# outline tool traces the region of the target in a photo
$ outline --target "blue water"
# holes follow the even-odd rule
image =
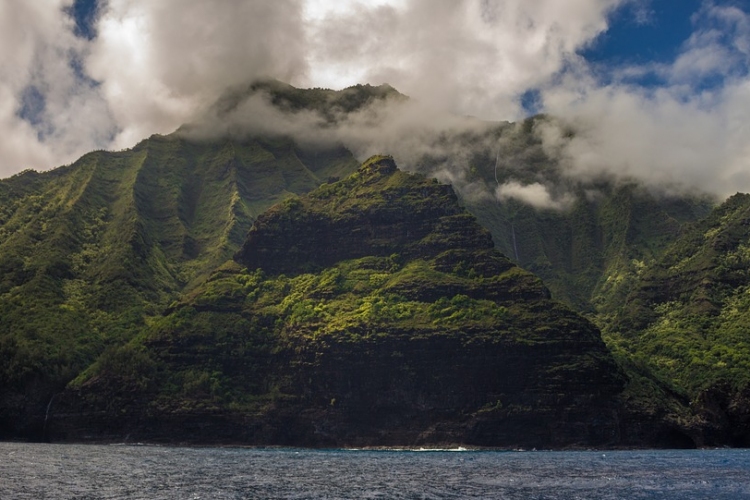
[[[41,444],[0,443],[0,499],[241,499],[246,498],[337,499],[341,498],[402,499],[483,498],[504,499],[750,499],[750,450],[555,452],[414,451],[371,451],[216,448],[175,448],[148,446],[55,445]]]

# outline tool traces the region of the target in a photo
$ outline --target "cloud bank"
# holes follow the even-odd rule
[[[535,129],[547,153],[559,159],[569,177],[595,176],[605,172],[615,176],[640,178],[681,189],[700,188],[724,197],[738,190],[750,191],[750,11],[708,1],[693,17],[694,32],[671,62],[606,68],[607,79],[578,54],[608,29],[608,16],[626,4],[640,6],[637,12],[648,12],[649,0],[380,0],[376,2],[312,0],[227,0],[209,3],[198,0],[99,0],[91,39],[78,35],[70,13],[74,0],[6,0],[0,4],[0,177],[28,168],[47,169],[72,161],[91,148],[123,149],[154,133],[168,133],[206,113],[227,88],[244,85],[258,78],[274,78],[303,87],[342,87],[358,83],[389,83],[415,100],[363,110],[346,118],[326,139],[340,141],[362,157],[372,153],[397,153],[412,162],[425,153],[444,158],[457,154],[446,135],[477,129],[478,120],[517,120],[525,116],[521,98],[532,90],[538,97],[537,108],[559,118]],[[260,98],[248,101],[229,123],[215,122],[216,131],[232,127],[285,128],[303,139],[321,139],[320,116],[275,114]],[[510,179],[494,194],[514,198],[542,207],[563,208],[565,199],[553,198],[543,185]],[[440,171],[443,178],[458,183],[465,181],[466,157],[448,158]],[[577,131],[571,136],[555,122]],[[656,80],[657,85],[642,85],[644,79]]]
[[[558,81],[547,85],[542,92],[545,111],[562,119],[577,132],[574,137],[566,137],[554,125],[538,129],[550,154],[562,157],[571,176],[591,176],[606,171],[616,175],[641,179],[675,189],[697,188],[722,196],[750,189],[750,13],[733,6],[718,6],[709,2],[694,17],[695,30],[673,62],[656,66],[625,68],[614,81],[605,85],[596,80],[590,68],[582,63],[568,68]],[[632,80],[645,77],[659,79],[662,83],[655,87],[643,87]]]

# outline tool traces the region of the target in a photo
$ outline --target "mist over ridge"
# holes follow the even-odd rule
[[[656,6],[647,1],[611,0],[540,1],[531,3],[520,0],[397,0],[329,2],[325,0],[231,1],[209,6],[197,0],[116,0],[88,2],[94,7],[84,21],[73,15],[79,0],[54,0],[45,4],[5,3],[0,19],[1,42],[0,106],[0,177],[29,168],[45,170],[71,162],[93,149],[125,150],[151,134],[167,134],[203,115],[226,90],[272,77],[302,88],[388,83],[417,102],[354,113],[333,136],[341,136],[362,160],[371,152],[392,153],[408,164],[407,154],[421,155],[427,149],[437,158],[453,152],[445,135],[482,128],[459,116],[475,116],[489,123],[518,122],[542,112],[564,124],[537,128],[548,155],[558,158],[568,177],[634,177],[668,192],[701,189],[723,198],[737,191],[750,191],[750,128],[750,14],[739,4],[717,0],[706,2],[690,14],[686,31],[668,55],[658,60],[626,60],[606,65],[588,58],[585,51],[602,44],[625,17],[644,27],[659,20]],[[545,182],[528,180],[501,189],[502,196],[518,195],[542,207],[565,206]],[[300,112],[282,118],[263,110],[262,103],[246,103],[264,119],[271,118],[300,136],[319,119]],[[451,158],[444,179],[464,177],[461,155]],[[500,146],[488,144],[488,155],[496,158]]]
[[[711,196],[717,200],[730,193],[711,188],[710,184],[695,185],[689,177],[680,179],[657,170],[644,168],[622,169],[620,160],[593,162],[604,151],[595,149],[596,127],[587,127],[585,122],[541,114],[516,122],[493,122],[442,111],[401,93],[390,85],[358,85],[338,91],[319,88],[304,90],[276,80],[261,80],[249,85],[231,89],[196,120],[181,127],[176,133],[191,140],[214,141],[226,137],[237,139],[256,136],[284,136],[310,147],[344,146],[361,161],[375,154],[391,154],[405,170],[418,171],[454,185],[463,197],[476,201],[491,200],[502,202],[513,199],[538,209],[562,211],[569,210],[582,188],[587,199],[596,199],[598,183],[637,183],[656,196]]]

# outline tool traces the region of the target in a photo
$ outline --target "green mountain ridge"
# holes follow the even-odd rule
[[[1,205],[0,228],[0,360],[1,414],[14,421],[27,412],[38,414],[53,392],[58,392],[108,346],[123,344],[184,291],[194,287],[237,250],[256,215],[279,200],[312,189],[325,179],[353,170],[358,165],[347,151],[339,149],[302,151],[287,139],[195,143],[173,136],[155,136],[130,150],[118,153],[97,152],[86,155],[71,166],[44,173],[27,172],[0,182]]]
[[[463,182],[470,187],[464,195],[459,188],[462,203],[490,230],[497,248],[520,265],[540,276],[556,298],[590,314],[606,308],[610,298],[617,295],[611,287],[619,288],[623,276],[631,274],[636,267],[654,259],[690,224],[707,215],[716,202],[707,195],[664,195],[633,179],[618,179],[604,175],[583,179],[566,175],[560,160],[547,153],[536,129],[549,125],[552,119],[546,116],[537,116],[520,123],[489,126],[485,136],[458,141],[469,166],[455,166],[467,172]],[[522,185],[541,184],[553,194],[569,201],[563,209],[537,208],[513,198],[499,200],[492,196],[475,196],[474,191],[490,193],[507,182],[517,182]],[[428,157],[413,170],[429,174],[432,164],[450,162],[450,158]]]
[[[626,298],[611,316],[602,321],[610,344],[619,352],[649,367],[651,371],[683,391],[693,400],[693,404],[714,419],[725,422],[726,440],[746,447],[750,442],[750,282],[750,194],[737,194],[729,199],[667,248],[658,260],[638,272]]]
[[[176,441],[189,440],[258,444],[325,446],[432,445],[451,443],[486,446],[608,446],[660,439],[653,434],[620,422],[622,392],[626,381],[592,324],[559,302],[552,301],[541,281],[494,250],[489,234],[459,205],[451,187],[398,170],[390,157],[373,157],[349,177],[273,207],[257,219],[236,259],[245,266],[225,265],[206,284],[125,347],[107,354],[58,398],[46,429],[53,439],[136,439]],[[666,421],[654,428],[669,428]]]
[[[192,307],[200,314],[191,320],[211,324],[210,314],[226,314],[225,306],[243,311],[237,302],[252,283],[270,282],[269,272],[286,287],[275,296],[280,302],[290,286],[308,300],[300,275],[331,272],[340,262],[376,259],[374,271],[364,261],[339,269],[339,273],[381,280],[388,274],[393,281],[376,290],[387,298],[372,301],[373,311],[400,309],[391,300],[406,290],[411,302],[459,301],[444,305],[451,315],[474,308],[488,318],[499,311],[481,300],[526,300],[525,296],[486,298],[481,286],[470,285],[483,271],[463,258],[473,252],[483,253],[491,242],[517,265],[541,277],[546,285],[537,291],[572,306],[602,328],[604,338],[629,381],[614,403],[625,430],[648,425],[655,434],[633,431],[618,442],[641,443],[667,443],[718,445],[746,443],[746,399],[747,332],[743,329],[745,259],[740,249],[747,234],[741,222],[724,228],[716,219],[734,220],[725,207],[711,213],[713,202],[708,196],[663,196],[636,182],[603,177],[582,181],[566,175],[558,160],[547,153],[535,129],[553,119],[542,115],[517,124],[491,124],[454,136],[444,134],[433,139],[459,153],[454,157],[427,155],[407,168],[431,177],[444,167],[461,173],[453,195],[490,233],[474,230],[469,216],[451,204],[455,217],[429,232],[427,241],[400,233],[379,233],[391,217],[410,209],[415,199],[401,199],[405,192],[384,190],[394,208],[370,220],[368,210],[383,201],[382,194],[366,191],[360,199],[342,196],[356,186],[336,181],[356,171],[360,164],[343,145],[302,144],[287,136],[234,133],[209,139],[191,133],[191,124],[170,135],[151,137],[126,152],[91,152],[73,164],[43,173],[28,171],[0,181],[0,438],[41,437],[47,430],[44,421],[71,380],[83,381],[102,366],[132,362],[132,373],[155,370],[152,346],[145,350],[143,342],[165,320]],[[391,87],[356,86],[342,91],[296,89],[279,82],[260,82],[228,94],[213,110],[221,117],[259,95],[291,117],[302,110],[318,113],[331,128],[345,114],[387,100],[407,100]],[[465,246],[458,265],[438,271],[459,276],[414,293],[416,278],[399,267],[425,250]],[[508,181],[544,184],[553,196],[568,197],[563,210],[535,208],[514,199],[495,199],[494,188]],[[310,223],[279,232],[263,222],[298,209],[304,212]],[[213,385],[211,373],[200,369],[179,383],[206,391]],[[670,274],[662,269],[677,253],[671,245],[682,246],[688,272]],[[702,248],[707,233],[714,234],[714,256],[686,261],[691,250],[708,256]],[[252,270],[259,261],[267,267],[263,278],[226,264],[234,256]],[[427,183],[434,200],[423,207],[440,206],[447,192],[441,184]],[[294,197],[317,189],[316,208]],[[362,220],[361,228],[348,226],[346,220]],[[418,230],[420,211],[408,225]],[[341,309],[336,314],[346,319],[355,313]],[[329,238],[338,242],[316,251]],[[725,256],[721,245],[732,242]],[[202,359],[198,348],[191,362]],[[269,267],[268,255],[279,261]],[[379,358],[385,368],[390,358]]]

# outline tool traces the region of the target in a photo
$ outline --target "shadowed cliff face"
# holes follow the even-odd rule
[[[55,402],[46,431],[51,439],[138,439],[159,441],[333,446],[466,444],[480,446],[535,447],[656,445],[670,425],[656,417],[648,430],[630,424],[620,398],[626,380],[610,356],[593,324],[551,298],[539,279],[522,270],[492,248],[488,234],[457,203],[451,188],[397,170],[389,157],[375,157],[344,181],[324,185],[303,197],[276,206],[258,218],[236,258],[247,268],[230,262],[217,271],[202,288],[151,325],[141,340],[107,354]]]

